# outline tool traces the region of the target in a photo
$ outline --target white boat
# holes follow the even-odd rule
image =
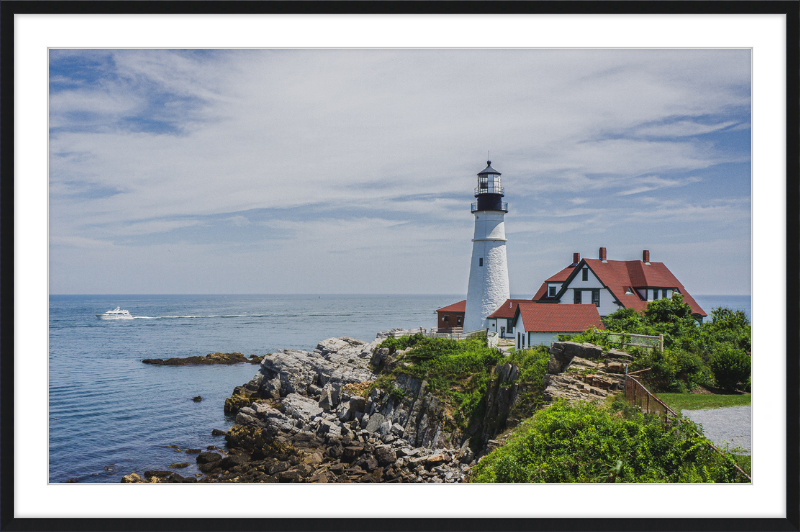
[[[115,310],[110,310],[102,314],[96,314],[97,317],[102,320],[128,319],[133,319],[133,317],[128,310],[121,310],[119,306],[114,309]]]

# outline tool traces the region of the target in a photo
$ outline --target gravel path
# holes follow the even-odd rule
[[[739,406],[735,407],[701,410],[683,410],[682,414],[696,423],[702,425],[704,434],[708,438],[719,447],[724,447],[725,442],[729,442],[729,449],[740,447],[746,450],[749,455],[751,448],[751,406]]]

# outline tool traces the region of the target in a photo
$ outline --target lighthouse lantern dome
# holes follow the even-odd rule
[[[480,194],[498,194],[503,195],[503,190],[501,184],[501,173],[492,168],[491,161],[487,161],[487,166],[485,169],[478,173],[478,186],[475,191],[476,198]]]
[[[491,161],[487,161],[487,167],[478,174],[478,185],[475,189],[475,195],[477,202],[472,204],[471,208],[472,212],[485,211],[489,211],[508,212],[508,203],[501,201],[504,195],[504,191],[501,182],[501,173],[492,168]]]

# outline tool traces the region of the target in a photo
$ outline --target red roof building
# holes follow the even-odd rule
[[[549,345],[552,341],[557,341],[558,334],[576,334],[591,328],[604,329],[601,317],[596,306],[591,304],[555,305],[542,304],[535,301],[528,300],[517,304],[517,308],[514,319],[515,346],[518,349],[541,344]]]
[[[539,289],[533,299],[541,303],[582,304],[594,304],[603,317],[621,308],[632,308],[638,311],[643,311],[649,302],[657,299],[670,297],[675,293],[682,294],[684,302],[691,306],[694,317],[701,318],[707,315],[692,297],[681,283],[663,263],[650,261],[648,250],[643,251],[642,260],[624,261],[606,260],[606,248],[602,247],[597,259],[579,259],[579,254],[573,254],[573,263],[545,281]]]
[[[508,299],[493,313],[487,316],[487,326],[489,331],[498,332],[501,337],[506,338],[514,338],[513,332],[515,315],[518,303],[531,303],[530,299]]]
[[[454,329],[462,329],[463,327],[464,317],[466,305],[466,300],[462,300],[462,301],[437,309],[437,324],[438,332],[453,332]]]

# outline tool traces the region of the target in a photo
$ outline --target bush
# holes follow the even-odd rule
[[[618,416],[592,403],[580,403],[574,406],[559,402],[536,414],[520,427],[508,443],[489,454],[474,467],[471,476],[473,482],[732,482],[736,480],[733,455],[716,453],[690,420],[681,418],[666,426],[658,417],[628,411],[625,416]]]
[[[739,383],[747,383],[750,377],[751,367],[750,355],[742,350],[730,347],[726,347],[716,351],[711,361],[710,365],[717,383],[722,388],[727,391],[734,391],[736,387]]]
[[[691,308],[683,302],[683,296],[675,293],[671,298],[655,300],[649,303],[642,314],[628,307],[612,313],[604,320],[606,331],[653,336],[664,334],[664,352],[640,348],[625,348],[635,359],[629,370],[651,369],[643,378],[652,391],[684,392],[700,386],[712,387],[718,385],[710,363],[717,353],[732,349],[749,353],[751,332],[750,323],[743,311],[715,307],[711,312],[711,319],[699,324],[691,315]],[[588,342],[608,348],[619,346],[619,337],[588,330],[573,337],[571,341]],[[747,388],[747,376],[741,380],[743,387]]]

